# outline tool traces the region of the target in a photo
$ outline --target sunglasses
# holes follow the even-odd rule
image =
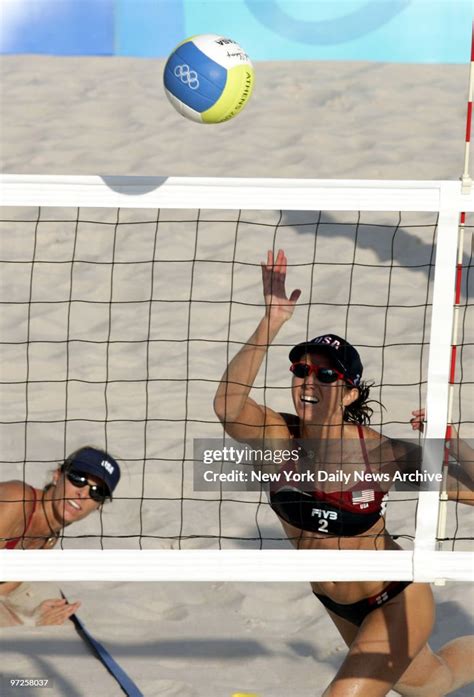
[[[78,488],[82,488],[88,485],[89,487],[89,497],[97,503],[104,503],[105,500],[110,497],[110,493],[106,487],[99,485],[89,483],[87,474],[74,470],[66,470],[65,474],[69,482]]]
[[[313,372],[320,383],[329,384],[336,382],[339,379],[346,380],[345,376],[338,371],[331,368],[316,366],[318,365],[309,364],[301,362],[295,362],[290,367],[290,371],[297,377],[303,379],[309,377]]]

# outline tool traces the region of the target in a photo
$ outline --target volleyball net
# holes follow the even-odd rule
[[[442,491],[399,490],[390,495],[385,521],[404,551],[292,550],[263,489],[208,484],[200,479],[195,447],[197,440],[226,445],[223,429],[213,411],[213,398],[227,363],[250,336],[264,311],[260,266],[268,249],[285,248],[289,262],[287,287],[303,289],[294,315],[269,348],[252,393],[255,400],[282,412],[292,412],[288,352],[295,343],[330,331],[345,337],[359,349],[376,404],[371,426],[389,437],[412,439],[411,411],[425,407],[428,415],[425,437],[441,471],[447,423],[453,423],[462,439],[472,439],[473,421],[469,393],[472,386],[472,231],[469,215],[474,209],[474,194],[462,192],[459,182],[417,182],[22,176],[5,175],[1,178],[2,357],[1,480],[20,479],[42,489],[67,454],[88,443],[108,450],[121,463],[122,477],[111,504],[61,532],[60,549],[41,554],[26,550],[0,551],[1,578],[49,580],[247,580],[470,579],[471,571],[469,509],[458,501],[444,502]],[[460,212],[467,212],[462,248],[458,249]],[[457,344],[454,367],[452,344]]]

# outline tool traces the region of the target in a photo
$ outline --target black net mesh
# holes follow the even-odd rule
[[[260,266],[267,249],[285,248],[289,262],[287,289],[301,288],[303,292],[294,315],[269,349],[251,396],[281,412],[292,412],[288,351],[296,342],[330,331],[346,337],[359,349],[364,363],[364,376],[373,383],[371,395],[385,407],[376,404],[371,426],[389,436],[411,437],[410,412],[425,404],[427,363],[437,224],[436,215],[419,213],[190,211],[111,209],[4,209],[1,222],[2,323],[1,480],[18,479],[41,488],[51,480],[51,472],[75,449],[87,443],[107,450],[121,462],[123,475],[112,504],[61,532],[60,545],[66,548],[236,548],[287,547],[287,540],[263,492],[198,492],[193,485],[193,438],[222,438],[223,430],[213,411],[213,396],[227,363],[253,331],[264,310]],[[467,405],[472,382],[467,364],[472,363],[472,295],[469,291],[470,250],[465,252],[461,325],[455,420],[466,437],[473,421]],[[387,526],[401,538],[412,539],[417,493],[393,493],[387,514]],[[457,504],[451,511],[449,538],[466,538]]]

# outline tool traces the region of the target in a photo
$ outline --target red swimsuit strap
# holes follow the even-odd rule
[[[365,465],[366,471],[371,471],[370,463],[363,429],[362,424],[356,423],[357,429],[363,457]],[[301,437],[301,422],[299,418],[297,423],[288,424],[288,420],[285,418],[292,415],[283,414],[284,417],[286,422],[289,427],[292,437]],[[293,432],[296,426],[295,434]]]
[[[358,422],[357,427],[361,448],[365,464],[366,470],[370,471],[370,467],[368,454],[363,430],[362,426]]]
[[[36,503],[37,499],[36,494],[34,487],[30,487],[32,492],[33,498],[32,497],[33,503],[33,507],[28,518],[24,531],[22,536],[12,539],[7,542],[5,546],[6,549],[14,549],[22,538],[24,538],[30,526],[32,518],[36,508]]]

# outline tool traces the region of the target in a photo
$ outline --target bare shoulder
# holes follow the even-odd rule
[[[378,443],[382,443],[389,440],[389,439],[378,432],[369,426],[362,425],[358,426],[359,425],[353,423],[349,423],[344,425],[344,429],[346,437],[357,439],[361,438],[360,437],[360,430],[361,430],[364,440],[377,441]]]
[[[388,442],[390,440],[385,436],[384,436],[379,432],[370,427],[366,426],[362,426],[363,433],[365,439],[374,441],[378,441],[380,443]]]
[[[30,491],[33,488],[21,481],[13,480],[12,481],[0,482],[0,537],[9,536],[24,525],[25,516],[29,516],[33,509],[34,501]]]
[[[35,499],[33,495],[34,489],[29,485],[19,480],[10,480],[12,481],[0,482],[0,507],[2,510],[2,518],[10,516],[15,516],[19,510],[23,516],[33,508]]]
[[[25,493],[29,492],[32,488],[31,486],[19,480],[12,480],[4,482],[0,482],[0,504],[7,503],[23,503],[25,499],[29,500],[30,496],[26,497]]]
[[[391,462],[395,456],[392,439],[382,434],[378,431],[368,426],[362,426],[362,434],[366,445],[366,449],[369,454],[371,459],[379,463],[382,461],[386,463]],[[356,437],[359,437],[359,429],[355,426]]]

